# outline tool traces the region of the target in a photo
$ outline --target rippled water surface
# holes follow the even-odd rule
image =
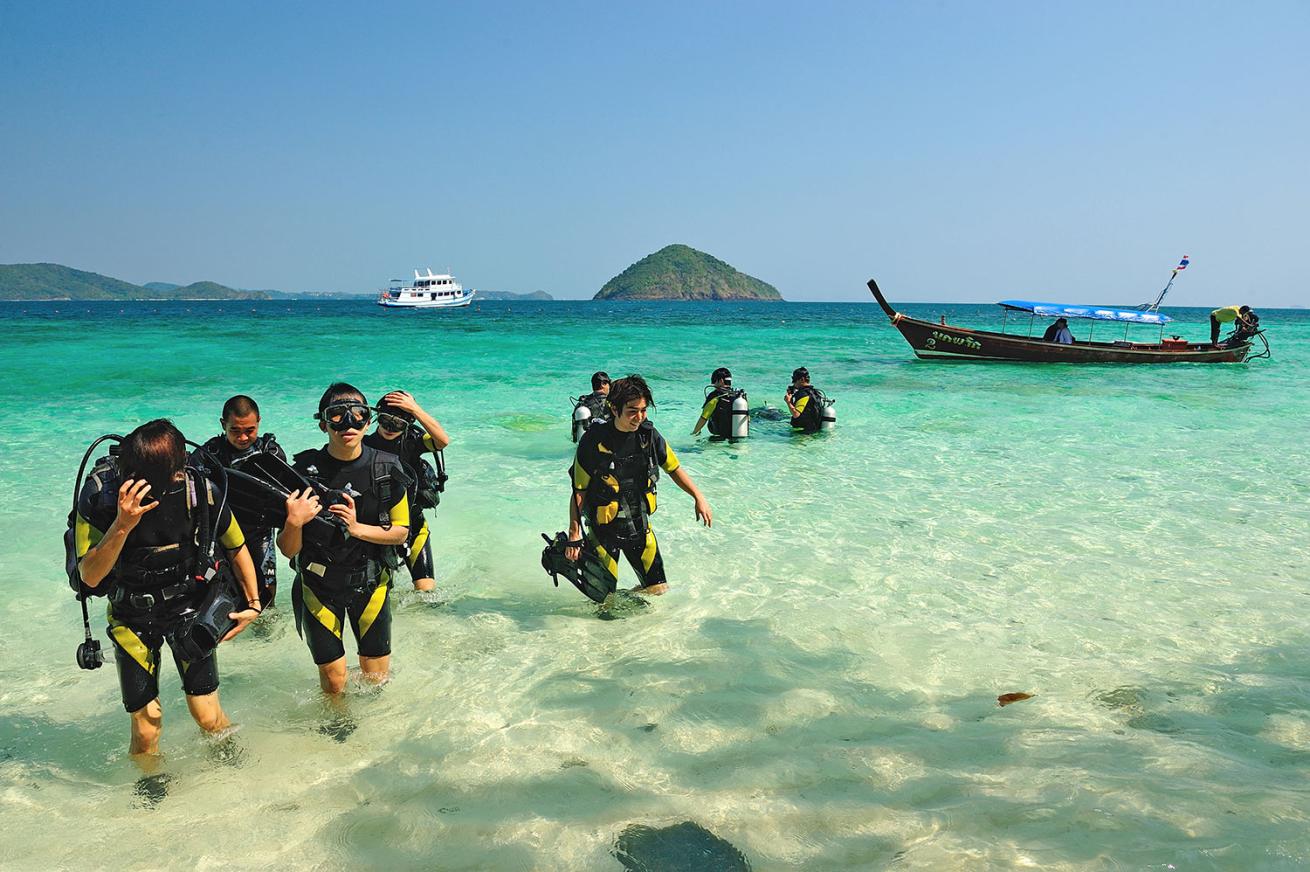
[[[918,363],[875,305],[480,304],[465,312],[384,312],[366,302],[231,304],[13,304],[0,308],[0,369],[7,413],[0,483],[0,795],[7,867],[270,868],[615,869],[665,834],[672,858],[698,838],[728,842],[756,869],[1119,869],[1301,869],[1310,863],[1310,593],[1309,318],[1303,311],[1262,311],[1275,357],[1245,365],[1141,368]],[[163,680],[166,795],[142,798],[112,667],[85,673],[73,665],[81,615],[63,579],[61,539],[77,462],[90,438],[166,414],[196,440],[214,434],[224,398],[250,392],[284,445],[297,450],[322,443],[310,417],[323,387],[341,378],[376,396],[406,386],[451,430],[450,487],[433,521],[439,595],[428,602],[402,589],[396,605],[393,682],[377,693],[353,689],[347,707],[357,729],[340,743],[318,693],[314,667],[284,607],[220,652],[223,704],[241,731],[221,744],[197,735],[170,666]],[[672,591],[618,620],[602,620],[573,588],[554,588],[539,567],[540,536],[566,524],[569,401],[596,368],[647,375],[659,404],[654,418],[714,506],[714,528],[698,528],[688,499],[665,481],[656,520]],[[755,417],[751,440],[732,446],[689,437],[709,371],[727,364],[756,407],[778,406],[792,367],[804,364],[837,403],[837,430],[800,438],[766,414]],[[966,323],[1000,322],[987,307],[920,305],[908,313]],[[1205,312],[1181,310],[1177,333],[1206,336]],[[1034,696],[1003,708],[996,697],[1012,691]]]

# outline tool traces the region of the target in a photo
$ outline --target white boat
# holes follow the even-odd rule
[[[474,289],[465,290],[451,274],[434,274],[429,267],[425,276],[415,270],[413,284],[405,287],[402,280],[393,280],[390,288],[381,290],[377,303],[386,307],[422,308],[449,308],[469,306],[476,293]]]

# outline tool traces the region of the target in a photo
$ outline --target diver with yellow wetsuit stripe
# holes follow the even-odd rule
[[[661,595],[668,587],[657,540],[649,522],[649,515],[656,510],[656,483],[661,470],[694,499],[695,516],[708,527],[713,522],[710,506],[663,437],[646,418],[654,399],[643,377],[634,374],[611,383],[608,402],[613,418],[592,425],[579,441],[572,470],[573,491],[569,505],[569,528],[566,540],[558,536],[554,548],[562,547],[564,560],[576,566],[572,569],[557,561],[564,574],[592,600],[600,603],[617,588],[619,555],[624,556],[635,571],[641,592]],[[582,521],[586,518],[586,541],[582,537]]]
[[[372,413],[362,392],[346,383],[333,383],[322,396],[316,416],[329,441],[324,447],[295,454],[293,468],[315,484],[294,493],[287,503],[287,521],[278,538],[278,547],[293,563],[296,573],[292,596],[297,625],[318,667],[321,687],[332,696],[344,691],[347,674],[343,632],[347,619],[356,640],[361,671],[366,679],[381,683],[389,673],[391,646],[391,615],[389,592],[392,576],[400,561],[396,549],[407,541],[410,523],[406,473],[396,455],[375,450],[361,442]],[[345,523],[348,535],[344,542],[329,545],[303,538],[303,527],[316,516],[325,502],[329,512]]]
[[[160,654],[166,641],[172,651],[192,717],[202,729],[213,734],[231,725],[219,702],[216,644],[240,633],[260,612],[254,566],[239,525],[208,480],[186,465],[186,439],[169,420],[158,419],[142,425],[122,440],[118,453],[98,463],[81,487],[72,523],[70,579],[83,597],[105,595],[108,599],[108,631],[113,644],[123,704],[131,717],[131,753],[139,760],[157,755],[163,712],[158,699]],[[88,663],[79,648],[79,665],[94,669],[101,662],[97,642]],[[198,614],[214,618],[202,627],[209,637],[195,633]],[[233,597],[232,571],[241,585],[242,595]]]

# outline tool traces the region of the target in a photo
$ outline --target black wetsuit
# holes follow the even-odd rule
[[[250,525],[244,529],[255,569],[256,579],[262,608],[266,609],[274,604],[277,588],[276,570],[277,558],[274,530]],[[285,462],[288,458],[272,433],[262,434],[253,441],[250,447],[243,451],[236,450],[223,435],[212,437],[202,447],[217,457],[224,467],[231,468],[235,462],[258,452],[270,453]]]
[[[207,588],[194,578],[196,546],[196,511],[188,505],[184,489],[161,496],[159,507],[145,514],[127,537],[118,561],[101,586],[109,585],[108,635],[113,643],[123,705],[128,712],[136,712],[159,696],[158,675],[162,646],[184,610],[197,607]],[[121,481],[114,477],[97,482],[89,478],[80,493],[75,525],[76,556],[79,561],[101,540],[114,521],[117,511],[116,493]],[[185,661],[174,651],[173,656],[186,695],[201,696],[215,692],[219,685],[216,650],[199,660]],[[244,545],[243,533],[226,507],[217,517],[220,544],[231,555]],[[204,488],[210,507],[217,511],[214,488],[204,481]],[[112,489],[112,495],[103,494],[102,489]]]
[[[806,385],[795,389],[792,396],[792,404],[797,408],[797,414],[791,418],[791,426],[806,433],[818,432],[821,428],[822,420],[822,393],[812,386]]]
[[[306,541],[293,562],[297,575],[291,592],[297,625],[317,665],[330,663],[345,656],[342,634],[344,622],[348,616],[360,656],[379,657],[388,655],[391,649],[390,570],[386,565],[383,547],[350,537],[329,553]],[[293,467],[302,474],[335,491],[350,491],[355,503],[357,520],[365,525],[382,525],[382,488],[390,489],[386,514],[388,524],[409,527],[410,521],[404,471],[397,456],[362,445],[360,456],[352,461],[338,461],[324,448],[305,451],[295,455]],[[389,486],[379,483],[375,474],[379,469],[391,478]]]

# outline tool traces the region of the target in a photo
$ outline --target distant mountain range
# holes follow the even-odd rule
[[[185,285],[166,282],[149,282],[139,285],[99,274],[50,263],[31,264],[0,264],[0,301],[37,300],[252,300],[287,299],[372,298],[373,292],[357,293],[309,292],[291,293],[268,289],[254,290],[233,288],[208,280]],[[553,300],[545,291],[520,294],[506,291],[478,292],[478,298],[490,300]]]
[[[707,300],[712,301],[735,300],[758,300],[781,301],[782,297],[775,287],[740,271],[710,255],[683,244],[672,244],[635,263],[613,278],[594,296],[595,300],[651,300],[674,301]]]

